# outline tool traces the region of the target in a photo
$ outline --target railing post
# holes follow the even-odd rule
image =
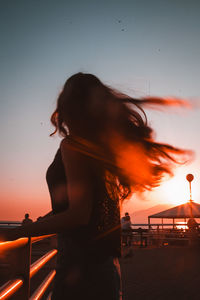
[[[18,276],[22,277],[24,282],[22,286],[15,296],[15,300],[27,300],[29,299],[30,291],[30,270],[31,250],[31,238],[28,238],[28,241],[24,246],[17,249],[16,250],[14,257],[12,257],[16,260],[12,262],[12,264],[14,268],[14,277]]]

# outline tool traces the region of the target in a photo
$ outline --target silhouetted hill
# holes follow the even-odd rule
[[[150,208],[144,210],[140,210],[133,212],[135,213],[130,214],[132,223],[148,223],[148,216],[168,209],[174,206],[175,205],[169,204],[160,204],[155,206],[154,206]]]

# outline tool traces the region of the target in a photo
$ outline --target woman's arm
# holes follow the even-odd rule
[[[92,202],[94,195],[92,195],[92,176],[90,168],[89,158],[82,154],[77,151],[72,150],[66,140],[61,141],[61,148],[62,158],[64,165],[67,179],[66,192],[68,194],[69,204],[69,208],[65,211],[45,218],[31,224],[25,226],[21,226],[14,229],[7,230],[3,230],[1,235],[0,231],[0,240],[4,239],[15,239],[26,236],[37,236],[49,234],[62,232],[77,228],[77,227],[87,225],[89,222],[92,209]]]

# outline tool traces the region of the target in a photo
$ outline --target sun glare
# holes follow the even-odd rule
[[[180,225],[176,225],[177,230],[178,229],[182,229],[185,230],[189,227],[186,226],[188,225],[184,223],[186,222],[180,221],[179,221],[174,224],[178,223]]]
[[[163,200],[170,204],[175,205],[180,205],[185,203],[190,199],[189,184],[187,180],[186,179],[186,175],[184,174],[177,174],[171,179],[163,183],[160,187],[160,192],[161,192],[163,196]],[[197,201],[197,189],[194,183],[192,181],[192,200]]]

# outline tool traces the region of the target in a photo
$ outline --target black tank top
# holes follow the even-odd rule
[[[121,235],[120,216],[119,201],[109,196],[106,187],[105,180],[102,176],[97,167],[98,163],[95,159],[91,159],[92,163],[93,180],[91,188],[94,194],[93,209],[92,208],[91,218],[87,226],[83,226],[70,232],[69,234],[70,238],[74,239],[75,243],[80,242],[81,244],[81,248],[85,247],[87,255],[91,258],[92,257],[99,259],[103,259],[112,256],[117,257],[121,256]],[[47,171],[46,177],[51,199],[53,213],[55,214],[68,209],[69,204],[67,192],[67,180],[61,154],[61,150],[59,148],[52,163],[49,167]]]

